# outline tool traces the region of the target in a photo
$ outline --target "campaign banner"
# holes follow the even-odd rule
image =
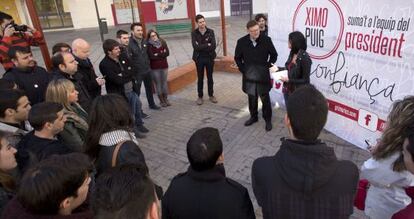
[[[272,39],[278,53],[277,66],[284,66],[289,54],[288,41],[288,34],[293,31],[301,31],[306,37],[308,47],[307,51],[312,59],[311,75],[309,80],[328,98],[329,112],[326,129],[345,140],[362,148],[367,148],[367,141],[374,145],[384,129],[387,116],[394,101],[401,99],[408,95],[414,95],[414,77],[413,68],[414,62],[413,49],[414,45],[413,28],[410,23],[414,16],[414,3],[410,1],[364,0],[273,0],[268,2],[269,14],[269,35]],[[281,91],[280,81],[275,80],[272,93]]]

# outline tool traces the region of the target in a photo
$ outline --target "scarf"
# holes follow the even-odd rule
[[[161,40],[153,41],[155,40],[150,40],[147,42],[153,46],[158,49],[159,48],[162,46]]]
[[[137,146],[138,144],[138,142],[133,132],[129,132],[125,130],[116,130],[108,132],[102,134],[99,141],[99,144],[103,146],[112,146],[117,144],[123,141],[133,141]]]

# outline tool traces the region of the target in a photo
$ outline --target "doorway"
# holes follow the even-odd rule
[[[69,0],[35,0],[35,3],[41,25],[43,29],[55,29],[62,28],[73,27],[72,19],[69,10],[67,2]]]

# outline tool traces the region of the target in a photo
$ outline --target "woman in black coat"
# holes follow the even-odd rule
[[[283,85],[283,90],[285,102],[285,105],[287,105],[287,101],[289,96],[294,90],[303,85],[310,84],[310,72],[312,63],[311,59],[306,51],[307,47],[307,43],[306,39],[302,33],[298,31],[294,31],[289,34],[288,39],[288,46],[291,50],[288,59],[285,64],[286,70],[288,70],[288,77],[282,77]]]

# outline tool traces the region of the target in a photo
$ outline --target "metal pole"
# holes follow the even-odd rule
[[[250,20],[254,19],[253,18],[253,1],[252,0],[248,0],[250,1]]]
[[[220,6],[221,20],[222,33],[223,47],[223,56],[227,56],[227,47],[226,32],[226,28],[225,15],[224,0],[220,0],[221,8]]]
[[[135,23],[135,15],[133,2],[134,1],[130,0],[131,12],[132,18],[132,22]]]
[[[28,10],[33,26],[36,30],[41,32],[44,37],[43,31],[37,14],[37,13],[33,0],[26,0],[26,3]],[[48,48],[46,43],[43,43],[39,45],[46,68],[50,71],[52,67],[51,59],[49,53]]]
[[[189,6],[190,10],[190,17],[192,28],[192,30],[194,30],[196,26],[195,21],[196,12],[195,11],[195,5],[194,0],[189,0],[188,2],[190,5],[189,4],[190,8]]]
[[[98,7],[97,2],[98,1],[94,0],[95,7],[98,21],[98,25],[100,34],[101,42],[105,41],[104,40],[103,32],[101,28],[101,23]]]
[[[137,0],[138,13],[139,13],[140,22],[143,26],[143,30],[144,36],[145,38],[146,32],[146,26],[143,12],[142,7],[142,2],[141,0]]]

